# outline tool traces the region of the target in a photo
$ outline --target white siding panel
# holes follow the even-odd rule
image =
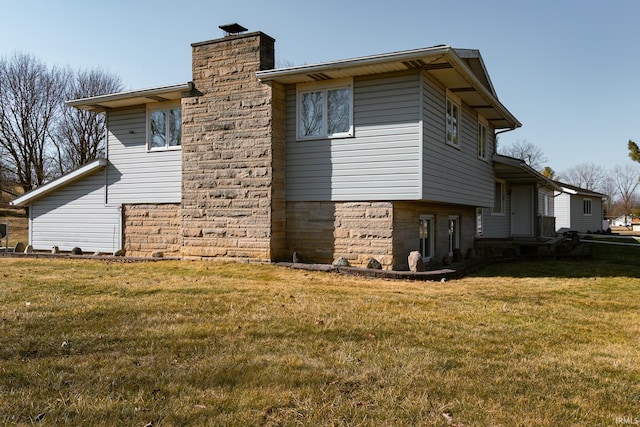
[[[372,200],[417,200],[421,197],[419,156],[420,144],[420,96],[418,75],[404,75],[354,81],[354,138],[296,141],[296,117],[295,86],[289,86],[287,93],[287,141],[286,152],[287,174],[286,191],[287,199],[292,201],[329,200],[341,201]]]
[[[181,150],[147,152],[146,145],[146,106],[137,107],[124,109],[108,112],[108,150],[109,164],[107,173],[109,185],[108,192],[108,200],[110,204],[139,203],[176,203],[181,201]]]
[[[493,203],[494,177],[492,162],[477,158],[477,131],[478,115],[465,105],[461,106],[460,140],[458,148],[445,144],[445,112],[446,90],[424,76],[423,112],[424,119],[423,184],[423,198],[427,200],[483,207],[491,207]],[[487,144],[487,159],[493,155],[493,144]],[[494,129],[488,128],[487,132],[492,133]]]
[[[563,193],[556,196],[554,200],[554,205],[556,221],[556,229],[559,230],[564,229],[568,229],[571,227],[570,210],[570,195],[566,193]]]
[[[50,250],[53,246],[57,246],[64,251],[68,251],[77,246],[86,252],[93,252],[98,251],[111,253],[120,248],[121,233],[120,226],[120,210],[116,207],[108,207],[104,205],[105,197],[104,189],[105,177],[103,170],[68,185],[45,197],[34,202],[30,207],[31,211],[30,233],[32,237],[31,243],[36,250]]]

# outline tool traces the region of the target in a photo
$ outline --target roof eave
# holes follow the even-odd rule
[[[107,165],[107,159],[101,158],[93,161],[73,171],[35,189],[17,198],[10,202],[10,206],[20,207],[24,207],[64,186],[76,181],[86,176],[90,175],[103,168]]]
[[[494,162],[503,164],[508,166],[514,168],[520,169],[525,172],[530,176],[531,176],[533,181],[544,184],[544,185],[557,191],[561,191],[563,188],[551,179],[545,176],[528,165],[521,159],[516,158],[502,155],[498,154],[493,154],[493,160]]]
[[[388,62],[406,61],[422,57],[426,55],[433,56],[442,55],[451,50],[451,46],[437,46],[434,47],[418,49],[374,55],[350,59],[346,59],[307,65],[297,66],[279,69],[267,70],[257,72],[256,74],[259,80],[264,82],[285,80],[287,77],[291,77],[307,75],[315,75],[327,71],[346,68],[352,68]]]
[[[488,88],[478,79],[460,56],[456,54],[455,49],[449,46],[437,46],[435,47],[419,49],[316,64],[279,69],[260,71],[256,73],[259,80],[265,82],[275,81],[285,84],[294,84],[334,78],[362,75],[375,73],[379,66],[396,71],[411,69],[422,69],[427,71],[442,70],[449,68],[454,69],[483,100],[481,105],[476,108],[491,108],[500,117],[491,123],[495,129],[516,129],[522,125],[497,98],[494,94],[492,86]],[[403,66],[385,67],[395,63]],[[449,65],[442,67],[445,60]]]
[[[452,48],[446,55],[451,59],[450,63],[462,74],[468,79],[474,89],[502,115],[509,124],[505,126],[500,126],[501,129],[510,129],[512,130],[521,127],[522,125],[515,117],[498,99],[492,92],[492,90],[487,88],[483,85],[455,51]]]
[[[193,82],[187,82],[178,84],[155,87],[96,96],[73,100],[66,101],[65,104],[72,107],[89,111],[100,112],[105,111],[116,106],[127,105],[127,101],[131,101],[131,105],[145,103],[160,102],[179,99],[183,96],[185,92],[190,92],[193,88]]]

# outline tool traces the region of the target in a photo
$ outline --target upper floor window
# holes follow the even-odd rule
[[[147,144],[148,150],[156,150],[179,149],[181,145],[181,127],[182,119],[180,105],[163,108],[156,108],[148,110],[148,129]]]
[[[592,215],[592,200],[590,199],[584,199],[583,202],[583,214],[588,216]]]
[[[487,125],[481,120],[479,120],[478,123],[477,146],[477,154],[478,158],[483,159],[487,159]]]
[[[353,92],[351,79],[341,79],[335,81],[298,85],[297,127],[298,131],[298,139],[307,139],[349,137],[353,136]]]
[[[454,95],[447,92],[446,105],[446,143],[458,147],[459,145],[460,108],[460,100]]]

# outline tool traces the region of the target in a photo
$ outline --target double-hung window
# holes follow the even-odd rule
[[[487,159],[487,124],[483,120],[479,118],[478,124],[477,145],[477,154],[478,158],[485,160]]]
[[[297,89],[297,135],[299,139],[341,138],[353,136],[353,84],[352,79],[341,79],[339,80],[305,84],[299,85]]]
[[[424,260],[426,261],[430,260],[434,253],[434,217],[431,215],[421,215],[420,218],[419,239],[420,241],[420,252]]]
[[[447,91],[446,104],[446,143],[459,148],[460,124],[460,100],[454,95],[448,92]]]
[[[495,180],[494,199],[494,205],[492,211],[492,215],[505,215],[505,181],[499,180]]]
[[[148,109],[147,123],[148,121],[147,140],[147,146],[148,150],[152,151],[174,149],[179,149],[181,146],[181,130],[182,118],[180,105],[173,105],[163,106]]]
[[[592,214],[592,200],[590,199],[583,199],[583,214],[586,216],[591,216]]]

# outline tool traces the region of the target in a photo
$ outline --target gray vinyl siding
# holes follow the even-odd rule
[[[98,251],[111,253],[120,248],[120,212],[118,207],[111,207],[105,206],[105,180],[104,169],[57,190],[50,195],[36,201],[30,206],[30,229],[31,243],[36,250],[50,250],[53,246],[57,246],[64,251],[69,251],[75,247],[80,247],[83,251],[92,253]]]
[[[354,137],[296,141],[296,88],[293,84],[287,88],[286,159],[286,193],[288,201],[347,201],[370,200],[417,200],[421,197],[420,166],[419,156],[421,139],[419,78],[417,74],[360,79],[354,79],[353,102]]]
[[[434,201],[484,207],[493,206],[494,176],[492,162],[477,158],[477,135],[478,117],[476,113],[465,105],[461,104],[461,116],[459,128],[459,147],[454,147],[445,143],[446,89],[433,82],[425,75],[423,79],[423,121],[424,134],[423,157],[423,199]],[[487,127],[487,159],[491,159],[494,152],[493,129]]]
[[[483,209],[483,237],[488,238],[507,238],[511,236],[511,198],[508,193],[505,196],[505,213],[500,215],[492,215],[492,208],[487,208]]]
[[[146,143],[146,109],[144,105],[136,107],[107,112],[108,128],[108,152],[109,164],[107,172],[108,176],[108,204],[159,203],[179,203],[181,199],[181,150],[147,152]]]
[[[593,232],[600,230],[602,230],[602,221],[603,217],[602,208],[602,203],[601,199],[582,196],[580,195],[570,195],[571,213],[571,217],[570,230],[584,233],[588,231]],[[584,202],[585,198],[591,200],[591,215],[584,215]]]

